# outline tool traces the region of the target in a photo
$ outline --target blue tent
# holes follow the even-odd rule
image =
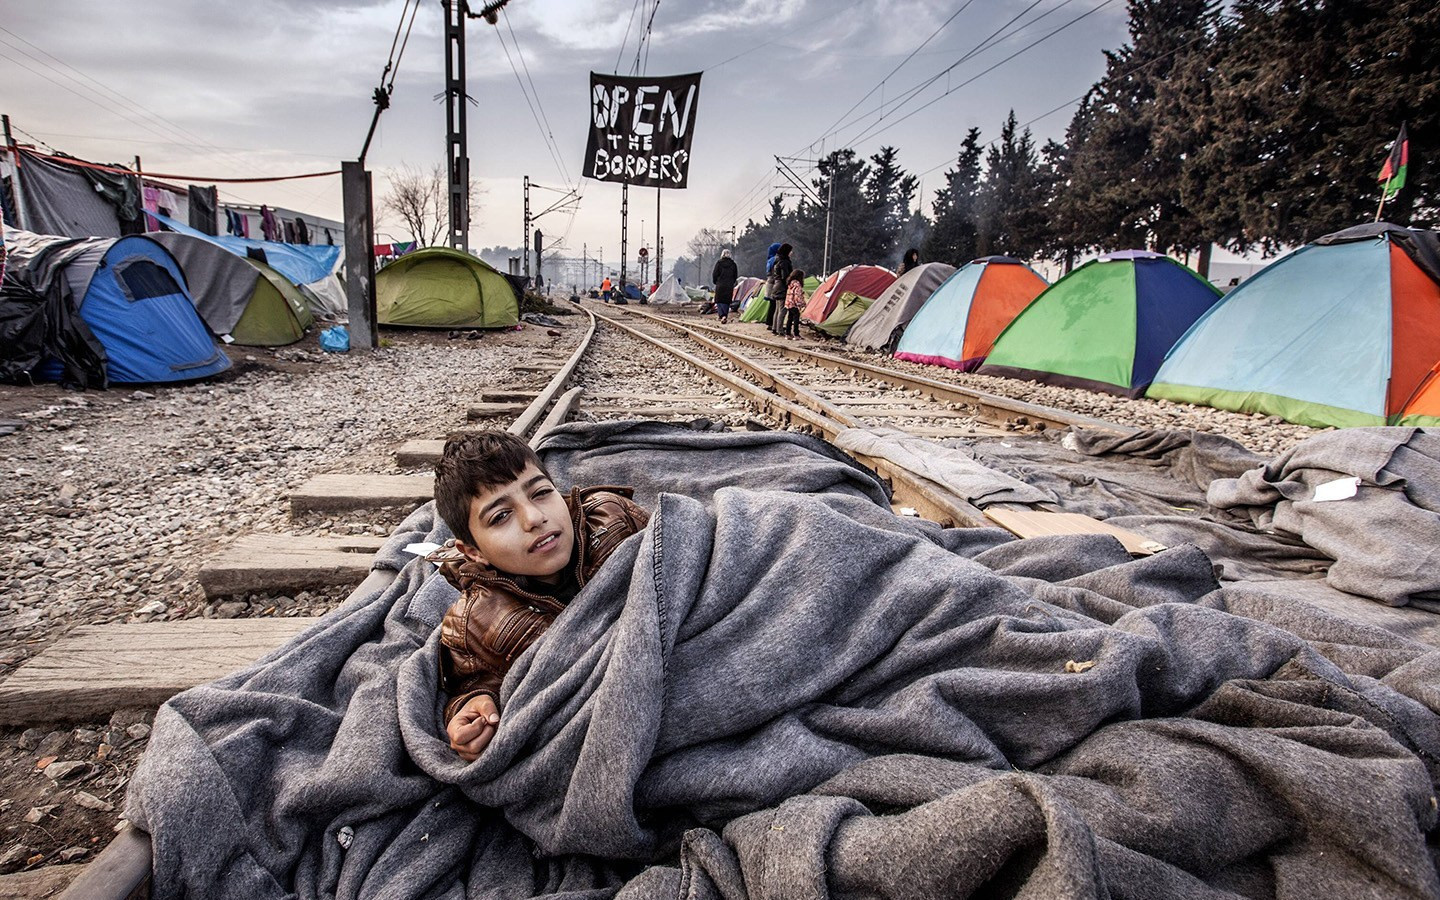
[[[629,299],[638,300],[646,300],[645,295],[636,284],[626,283],[624,287],[624,296]]]
[[[203,378],[229,368],[230,361],[211,336],[188,293],[181,268],[166,249],[148,237],[130,236],[124,238],[92,240],[65,264],[63,274],[83,320],[105,349],[107,378],[114,383],[156,383]],[[56,380],[61,374],[59,363],[52,361],[41,368],[40,376]]]

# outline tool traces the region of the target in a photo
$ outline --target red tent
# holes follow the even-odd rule
[[[835,273],[818,287],[802,311],[802,319],[814,323],[824,322],[833,311],[841,295],[848,291],[871,300],[877,299],[896,279],[896,274],[880,266],[861,265],[847,268]]]

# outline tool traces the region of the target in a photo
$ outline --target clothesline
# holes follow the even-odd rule
[[[303,179],[339,175],[339,170],[281,176],[241,178],[206,177],[172,174],[146,171],[142,173],[126,168],[94,163],[66,156],[60,156],[41,153],[29,147],[23,151],[38,158],[58,163],[123,175],[142,175],[146,177],[172,179],[183,181],[226,183],[261,183]]]

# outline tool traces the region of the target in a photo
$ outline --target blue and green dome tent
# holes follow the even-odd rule
[[[1277,261],[1239,286],[1193,325],[1167,356],[1148,392],[1149,396],[1237,411],[1277,415],[1301,425],[1346,427],[1393,424],[1440,425],[1440,403],[1428,388],[1440,366],[1440,243],[1435,233],[1377,222],[1328,235]]]
[[[6,235],[17,270],[11,277],[29,277],[26,270],[36,269],[33,286],[42,293],[58,290],[104,349],[104,378],[110,383],[160,383],[204,378],[230,368],[230,360],[214,340],[195,308],[180,265],[162,245],[146,237],[74,239],[9,230]],[[58,359],[51,358],[37,367],[36,376],[53,381],[65,374]]]
[[[1147,251],[1120,251],[1092,260],[1050,286],[1027,306],[998,337],[979,373],[1012,377],[1133,397],[1143,395],[1165,356],[1190,326],[1221,298],[1220,291],[1194,271],[1163,255]]]

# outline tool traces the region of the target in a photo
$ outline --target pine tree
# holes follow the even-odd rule
[[[956,168],[945,171],[945,185],[936,192],[932,207],[935,221],[928,237],[921,248],[923,260],[947,262],[958,267],[978,256],[977,238],[978,198],[982,153],[979,141],[980,129],[970,128],[957,155]]]
[[[1013,109],[1002,128],[998,142],[991,147],[986,157],[986,176],[980,192],[980,214],[977,242],[979,255],[1003,254],[1029,260],[1045,246],[1047,236],[1044,220],[1045,185],[1040,175],[1034,141],[1028,129],[1020,133]]]
[[[917,185],[917,178],[904,172],[898,163],[898,151],[895,147],[886,146],[870,158],[871,165],[865,181],[864,193],[870,207],[869,216],[872,224],[868,230],[868,245],[858,258],[866,262],[896,266],[906,247],[901,246],[911,216],[911,210]]]

